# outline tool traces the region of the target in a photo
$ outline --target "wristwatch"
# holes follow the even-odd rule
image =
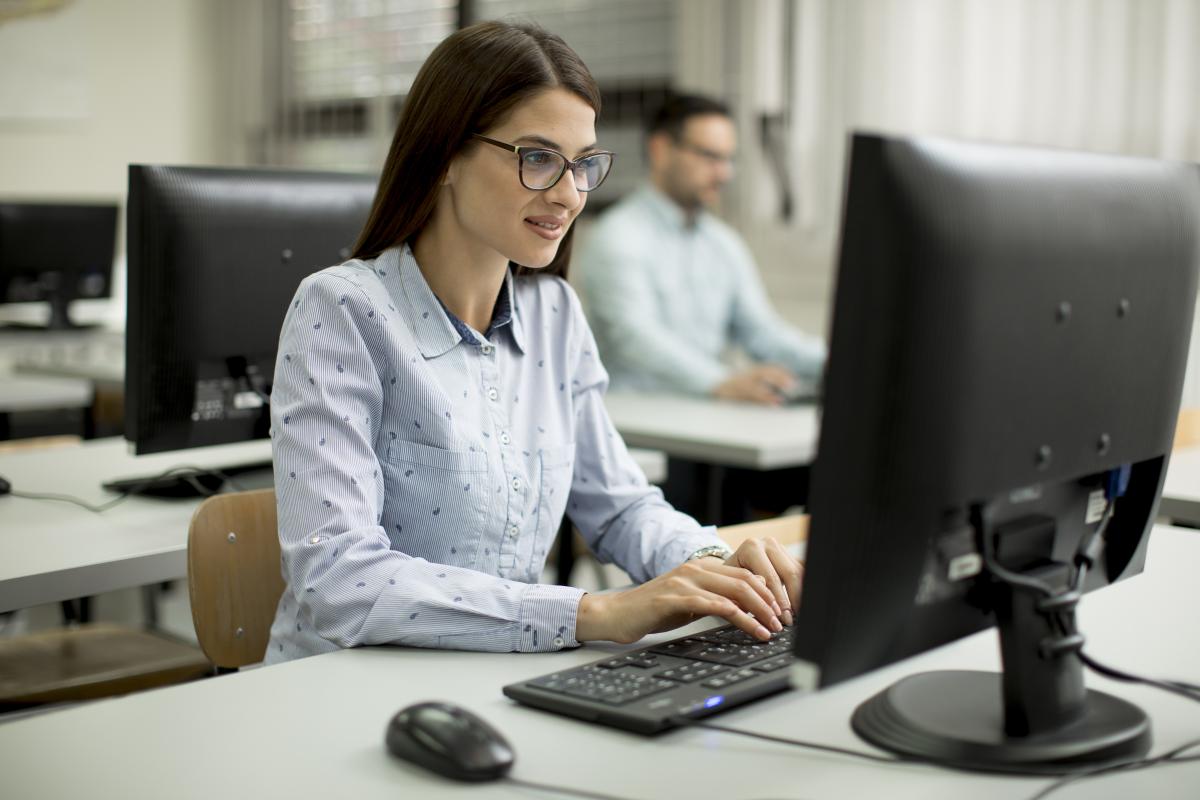
[[[731,557],[735,552],[725,544],[717,544],[703,547],[695,551],[689,555],[686,561],[690,561],[705,557],[717,557],[725,560]]]

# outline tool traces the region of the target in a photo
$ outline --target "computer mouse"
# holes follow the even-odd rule
[[[10,482],[2,476],[0,476],[0,496],[9,494],[12,488]]]
[[[477,715],[454,704],[443,702],[423,702],[403,708],[393,716],[387,727],[385,741],[388,750],[395,756],[453,779],[476,782],[501,778],[512,768],[515,756],[512,747],[499,731]]]

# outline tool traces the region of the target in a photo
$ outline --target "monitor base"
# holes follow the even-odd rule
[[[1124,700],[1099,692],[1087,690],[1082,717],[1053,731],[1029,736],[1011,736],[1005,733],[1002,680],[1001,673],[974,671],[925,672],[902,679],[858,706],[851,721],[855,732],[869,743],[907,757],[968,770],[1032,773],[1053,775],[1127,762],[1143,757],[1151,746],[1149,718],[1140,708]]]

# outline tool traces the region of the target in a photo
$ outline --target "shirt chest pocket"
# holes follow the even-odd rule
[[[540,492],[538,510],[538,537],[553,537],[556,533],[564,513],[571,488],[576,445],[572,444],[543,448],[539,454]]]
[[[486,453],[471,451],[451,451],[407,441],[391,441],[387,449],[384,465],[386,479],[383,524],[394,549],[435,562],[471,567],[475,564],[484,528],[489,499],[486,489],[488,464]]]

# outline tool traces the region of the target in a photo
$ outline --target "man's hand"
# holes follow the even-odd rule
[[[762,364],[735,374],[714,388],[712,394],[720,399],[749,402],[776,406],[782,403],[787,392],[793,390],[796,384],[796,378],[785,368],[770,364]]]

